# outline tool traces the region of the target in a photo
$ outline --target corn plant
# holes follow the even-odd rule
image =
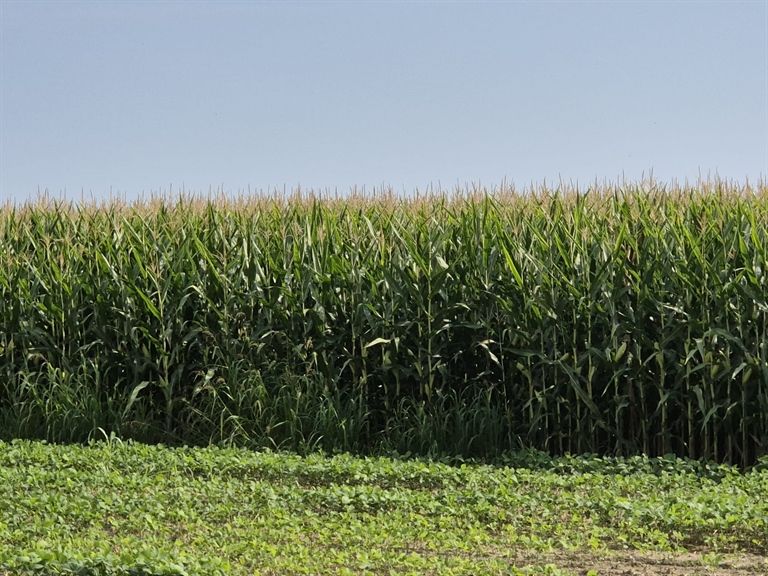
[[[387,194],[328,199],[310,194],[235,199],[155,198],[143,203],[80,206],[40,201],[0,212],[0,387],[0,436],[80,442],[100,430],[149,441],[198,443],[221,442],[294,449],[433,452],[485,457],[528,446],[554,453],[681,455],[748,465],[768,451],[768,247],[768,205],[765,185],[743,187],[721,182],[666,187],[648,181],[637,185],[539,188],[520,194],[511,189],[470,190],[403,197]]]

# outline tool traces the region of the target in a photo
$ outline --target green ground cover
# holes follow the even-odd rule
[[[507,458],[505,465],[445,464],[425,460],[255,452],[232,448],[169,448],[114,440],[86,445],[57,445],[19,440],[0,444],[0,574],[617,574],[768,574],[768,460],[744,474],[731,466],[676,459],[567,457],[551,458],[534,451]],[[625,572],[610,568],[628,560],[645,571]]]

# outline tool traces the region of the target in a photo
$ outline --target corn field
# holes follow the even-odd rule
[[[86,206],[41,201],[0,211],[0,436],[76,442],[111,433],[150,442],[201,444],[212,442],[298,450],[390,451],[491,457],[527,446],[553,453],[680,455],[748,465],[768,452],[768,188],[719,183],[691,187],[650,185],[539,188],[523,195],[504,189],[403,198],[387,195],[333,199],[305,195],[206,200],[190,197]]]

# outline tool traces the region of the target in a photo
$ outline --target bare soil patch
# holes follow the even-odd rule
[[[586,575],[591,569],[600,576],[749,576],[768,575],[768,556],[749,554],[731,554],[713,555],[706,552],[690,553],[669,553],[626,551],[596,552],[597,553],[564,551],[550,554],[531,556],[517,553],[515,564],[521,569],[527,564],[552,564],[580,575]]]

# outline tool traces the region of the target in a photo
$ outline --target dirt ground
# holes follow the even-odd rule
[[[680,554],[665,553],[642,553],[634,551],[589,554],[582,552],[564,552],[524,558],[524,562],[532,564],[554,564],[559,568],[585,576],[591,569],[599,576],[768,576],[768,557],[748,554],[724,554],[719,556],[705,552]],[[520,554],[515,558],[515,565],[519,568],[525,567]]]

